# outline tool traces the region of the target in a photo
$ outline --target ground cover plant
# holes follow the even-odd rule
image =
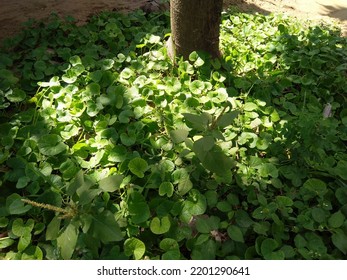
[[[107,12],[91,18],[87,25],[76,27],[72,18],[61,20],[54,16],[45,24],[33,21],[27,23],[27,29],[18,36],[5,42],[0,54],[0,258],[5,259],[346,259],[347,251],[347,110],[346,106],[347,72],[346,40],[333,28],[302,23],[282,15],[263,16],[232,12],[224,13],[221,28],[222,59],[211,59],[205,54],[193,52],[187,61],[177,58],[173,63],[167,56],[165,42],[170,32],[168,14],[145,14],[140,11],[125,15]]]

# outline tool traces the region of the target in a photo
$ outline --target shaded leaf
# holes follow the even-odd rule
[[[94,237],[100,240],[104,243],[112,242],[115,241],[119,241],[123,239],[123,236],[119,226],[113,214],[108,210],[104,210],[103,212],[95,216],[93,216],[92,227],[92,232]]]
[[[346,255],[347,255],[347,237],[345,233],[341,230],[339,228],[332,236],[332,241],[335,246],[343,253]]]
[[[58,135],[54,134],[50,134],[46,135],[42,135],[38,141],[38,146],[41,153],[48,156],[53,156],[61,153],[67,150],[68,146],[62,142],[62,138]]]
[[[237,242],[239,242],[244,243],[244,239],[243,234],[240,228],[234,225],[232,225],[227,228],[227,230],[228,234],[231,239]]]
[[[138,192],[132,192],[130,196],[128,204],[128,210],[131,217],[131,221],[135,224],[139,224],[144,222],[148,220],[150,216],[150,212],[149,207],[143,196]]]
[[[339,211],[331,215],[329,219],[328,218],[328,223],[331,228],[337,228],[341,227],[344,223],[345,221],[345,217],[341,211]]]

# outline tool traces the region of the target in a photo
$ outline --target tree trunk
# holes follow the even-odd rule
[[[223,0],[171,0],[170,5],[171,27],[172,35],[168,43],[168,52],[172,59],[176,55],[181,55],[185,58],[188,58],[189,54],[194,51],[205,51],[212,55],[212,57],[216,57],[220,56],[219,45],[219,35]]]

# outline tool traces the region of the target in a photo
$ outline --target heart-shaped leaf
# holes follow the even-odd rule
[[[172,183],[170,182],[162,182],[159,187],[159,195],[162,196],[167,195],[167,197],[171,197],[172,196],[174,191],[174,187]]]
[[[144,176],[145,171],[146,172],[148,168],[148,164],[147,163],[144,159],[140,158],[135,158],[131,160],[128,165],[129,170],[138,177],[141,178],[145,177]]]
[[[133,237],[128,239],[124,242],[124,252],[127,256],[131,256],[133,255],[136,260],[137,260],[141,259],[145,252],[146,248],[145,244],[140,240],[136,238]]]
[[[163,234],[169,231],[171,224],[169,217],[166,216],[162,218],[155,217],[153,218],[150,224],[150,228],[153,233],[156,234]]]

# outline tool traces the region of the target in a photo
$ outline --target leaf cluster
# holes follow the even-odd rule
[[[173,63],[166,54],[165,41],[168,36],[169,19],[167,14],[145,14],[140,11],[128,15],[106,12],[94,17],[85,25],[77,27],[70,17],[64,21],[53,16],[47,24],[29,21],[27,30],[4,43],[0,56],[0,258],[9,259],[345,259],[347,254],[347,162],[346,149],[347,133],[346,82],[347,59],[346,40],[330,27],[316,26],[279,15],[262,16],[228,12],[224,14],[221,29],[222,59],[212,59],[205,53],[193,52],[186,61],[178,58]]]

